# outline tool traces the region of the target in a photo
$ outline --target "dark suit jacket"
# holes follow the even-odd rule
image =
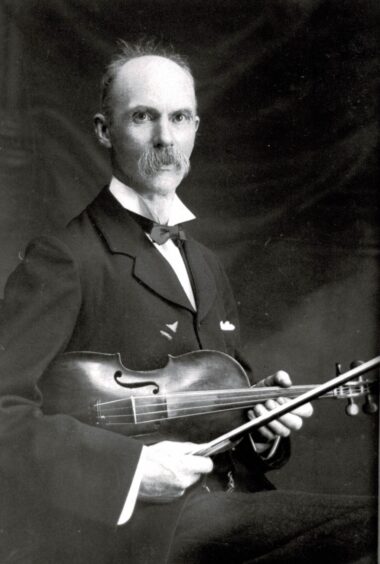
[[[197,349],[217,350],[236,356],[239,344],[239,327],[235,304],[227,278],[216,258],[208,249],[193,240],[186,240],[185,250],[194,280],[197,308],[194,312],[172,269],[149,241],[141,228],[107,191],[103,190],[93,203],[62,232],[35,240],[28,246],[24,259],[9,279],[5,292],[0,331],[0,456],[4,495],[10,499],[15,521],[20,524],[20,515],[27,519],[25,538],[33,528],[30,521],[38,515],[46,527],[51,514],[69,516],[65,526],[73,529],[70,534],[77,539],[74,523],[92,523],[103,530],[114,529],[136,468],[141,448],[140,443],[127,437],[83,424],[68,416],[42,416],[43,401],[38,386],[39,380],[53,359],[61,352],[84,350],[112,353],[120,352],[125,366],[138,371],[166,365],[168,353],[176,356]],[[220,321],[228,321],[236,327],[236,331],[222,331]],[[177,328],[170,339],[164,334],[174,322]],[[31,532],[30,547],[34,546],[34,538]],[[83,545],[82,525],[78,525]],[[11,543],[13,533],[7,533]]]

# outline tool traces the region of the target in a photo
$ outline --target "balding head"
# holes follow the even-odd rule
[[[131,107],[141,105],[148,106],[171,106],[179,109],[183,108],[190,109],[195,116],[196,110],[196,100],[192,77],[175,62],[160,56],[142,56],[130,60],[121,67],[114,79],[110,94],[110,100],[113,115],[122,110],[126,103]]]
[[[113,85],[119,73],[129,61],[143,57],[157,57],[166,59],[177,64],[188,76],[195,91],[195,84],[191,69],[186,59],[181,55],[174,51],[172,47],[164,47],[159,43],[155,42],[154,40],[142,41],[135,43],[129,43],[119,39],[118,45],[119,49],[113,57],[106,70],[102,78],[101,107],[102,112],[109,120],[112,119],[112,97]]]

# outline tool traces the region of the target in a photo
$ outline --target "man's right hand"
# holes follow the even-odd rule
[[[139,498],[146,501],[167,502],[184,494],[185,490],[196,482],[203,474],[207,474],[211,472],[213,468],[213,464],[211,458],[189,454],[194,448],[200,446],[190,442],[178,442],[164,441],[145,448],[143,466],[143,474],[140,486],[139,494]]]

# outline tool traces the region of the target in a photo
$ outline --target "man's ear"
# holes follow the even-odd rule
[[[113,146],[111,142],[109,129],[106,117],[102,113],[97,113],[94,117],[94,123],[95,133],[99,143],[109,149]]]
[[[194,120],[195,124],[195,131],[197,132],[198,129],[200,124],[200,118],[199,116],[195,116]]]

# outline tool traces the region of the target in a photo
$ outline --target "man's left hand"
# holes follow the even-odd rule
[[[262,427],[259,428],[258,431],[266,441],[272,441],[278,437],[288,437],[292,431],[297,431],[303,426],[303,418],[312,416],[313,410],[312,404],[308,403],[299,407]],[[280,398],[267,400],[264,404],[256,404],[248,412],[248,418],[253,419],[291,401],[289,398],[279,397]],[[288,373],[284,371],[279,371],[257,383],[256,386],[278,386],[286,388],[290,387],[292,383],[291,379]]]

